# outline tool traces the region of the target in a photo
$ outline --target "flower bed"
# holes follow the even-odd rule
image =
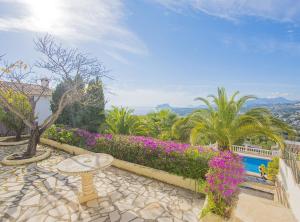
[[[239,185],[244,182],[245,170],[242,161],[241,157],[235,154],[230,151],[225,151],[219,153],[209,161],[209,166],[210,168],[206,176],[208,201],[206,208],[202,212],[202,216],[204,216],[209,212],[216,214],[224,218],[229,218],[234,207],[236,203],[239,191]]]
[[[60,142],[81,147],[94,152],[98,152],[107,153],[113,155],[115,158],[165,171],[181,176],[199,180],[204,180],[209,167],[207,162],[218,153],[213,150],[200,147],[192,147],[188,144],[177,143],[173,141],[162,141],[148,137],[134,136],[108,135],[86,132],[88,131],[77,129],[63,129],[53,126],[46,132],[45,137]]]

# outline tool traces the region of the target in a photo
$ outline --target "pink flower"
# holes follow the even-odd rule
[[[244,166],[240,157],[237,155],[229,151],[224,151],[226,152],[221,152],[216,156],[212,158],[209,162],[210,169],[206,176],[208,187],[208,191],[213,193],[214,195],[219,196],[224,199],[228,201],[234,197],[237,192],[239,188],[239,184],[241,184],[244,180]]]

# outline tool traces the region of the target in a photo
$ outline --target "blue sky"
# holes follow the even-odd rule
[[[115,81],[105,80],[107,97],[110,105],[137,106],[155,106],[162,103],[169,103],[176,106],[188,106],[198,104],[192,100],[196,97],[215,93],[218,86],[224,86],[230,92],[238,90],[243,94],[252,94],[262,97],[274,97],[281,96],[292,99],[300,99],[300,1],[296,0],[248,0],[141,0],[137,1],[105,0],[100,1],[94,0],[0,0],[0,54],[6,54],[6,59],[12,60],[21,59],[31,64],[38,55],[34,52],[32,39],[44,33],[50,33],[67,46],[77,47],[81,50],[99,58],[110,71]]]

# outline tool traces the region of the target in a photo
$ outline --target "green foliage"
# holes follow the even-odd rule
[[[186,117],[182,117],[180,118],[173,124],[172,129],[172,134],[174,139],[184,142],[190,142],[191,134],[192,130],[194,129],[198,122],[199,117],[197,116],[201,116],[203,113],[205,116],[206,110],[198,110],[196,111],[195,111]],[[208,144],[210,142],[205,140],[203,137],[202,140],[198,142],[200,143],[204,144]],[[199,144],[196,141],[195,144]]]
[[[247,142],[251,143],[249,144],[254,144],[258,146],[263,148],[264,149],[271,149],[273,145],[274,146],[277,144],[274,141],[265,136],[253,136],[248,138],[247,137]],[[238,145],[240,144],[235,144]]]
[[[80,113],[81,119],[79,128],[80,127],[81,129],[85,129],[92,132],[97,132],[102,124],[104,124],[105,120],[105,115],[104,111],[105,105],[104,97],[103,88],[102,82],[98,79],[97,79],[90,82],[87,88],[87,103],[83,108]]]
[[[162,110],[157,112],[153,112],[148,114],[144,116],[137,116],[132,114],[134,110],[126,108],[120,107],[122,108],[114,107],[109,111],[106,118],[106,122],[107,128],[105,132],[107,133],[127,135],[140,135],[149,136],[163,140],[170,140],[173,138],[171,129],[173,125],[177,118],[178,118],[176,114],[168,110]]]
[[[10,90],[3,93],[3,96],[7,99],[11,106],[12,106],[20,113],[24,116],[29,119],[32,118],[32,108],[28,99],[26,96],[20,93],[17,93],[12,90]],[[17,140],[21,139],[21,135],[25,127],[23,120],[7,109],[0,107],[0,120],[8,129],[13,130],[16,134],[16,138]]]
[[[167,109],[163,110],[161,110],[157,112],[152,112],[148,114],[144,117],[144,122],[147,129],[147,135],[156,138],[164,140],[168,140],[172,139],[172,133],[171,129],[173,125],[176,121],[178,117],[176,114],[171,111]]]
[[[57,135],[57,129],[56,125],[53,125],[46,130],[45,131],[43,134],[43,137],[48,139],[52,139],[56,141],[58,141],[57,138],[58,138]]]
[[[145,135],[146,133],[146,128],[145,126],[138,116],[133,115],[133,110],[131,109],[126,108],[122,107],[120,108],[116,107],[112,107],[112,110],[109,111],[106,117],[106,124],[107,126],[106,133],[116,134],[127,135]]]
[[[203,179],[199,179],[198,182],[197,191],[200,193],[204,193],[205,195],[207,187],[207,182]]]
[[[216,201],[213,194],[211,193],[207,193],[207,202],[208,200],[206,207],[202,210],[201,214],[201,218],[205,217],[205,216],[211,212],[222,217],[223,218],[229,218],[232,211],[232,206],[230,206],[223,201]]]
[[[276,177],[279,171],[279,159],[278,157],[274,157],[268,164],[267,169],[267,176],[269,180],[274,181],[276,180]]]
[[[105,115],[104,110],[105,106],[102,82],[98,79],[97,79],[90,82],[85,90],[86,95],[86,99],[84,103],[76,102],[66,107],[65,108],[57,120],[55,124],[62,124],[74,128],[78,127],[94,132],[98,131],[99,127],[103,124],[105,119]],[[57,85],[57,86],[52,95],[51,108],[53,112],[57,110],[58,104],[63,93],[68,90],[68,86],[72,83],[66,81]],[[80,80],[75,81],[81,81]]]
[[[229,99],[224,88],[219,88],[217,96],[212,95],[208,98],[213,100],[212,104],[208,99],[199,97],[195,99],[201,101],[207,105],[207,110],[200,110],[193,113],[189,116],[187,120],[181,122],[176,128],[178,135],[182,134],[186,134],[186,131],[190,132],[190,142],[193,144],[204,144],[217,142],[219,147],[221,150],[228,149],[234,144],[239,143],[243,141],[250,136],[257,136],[259,135],[264,136],[277,143],[283,148],[284,146],[284,140],[282,136],[282,132],[294,133],[291,127],[272,115],[270,111],[264,108],[255,108],[243,113],[240,111],[249,99],[255,98],[252,96],[244,96],[238,99],[236,99],[239,92],[234,93]]]
[[[61,143],[64,143],[72,145],[76,145],[80,143],[80,139],[73,131],[61,128],[54,125],[53,125],[50,127],[44,132],[43,137],[46,138],[54,140]]]
[[[71,105],[65,107],[63,111],[60,115],[56,121],[56,124],[61,124],[66,125],[72,127],[76,127],[81,124],[80,123],[80,115],[77,114],[79,114],[82,107],[80,103],[76,102]],[[57,110],[60,99],[64,92],[68,91],[68,84],[65,82],[60,82],[56,87],[52,94],[51,107],[52,112],[54,112]]]

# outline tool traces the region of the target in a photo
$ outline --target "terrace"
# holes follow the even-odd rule
[[[0,193],[1,205],[1,210],[0,217],[5,221],[134,221],[138,222],[144,219],[162,221],[172,221],[177,219],[187,221],[196,221],[204,202],[204,196],[199,194],[143,177],[112,167],[96,175],[95,180],[96,187],[101,198],[89,202],[85,205],[79,205],[77,198],[76,193],[80,187],[80,181],[79,177],[67,177],[57,172],[56,164],[71,155],[60,151],[52,150],[52,154],[50,158],[36,164],[32,164],[18,167],[1,166],[1,189]],[[6,155],[16,150],[9,148],[1,148],[0,153],[1,158]]]
[[[80,186],[80,181],[79,177],[69,176],[68,177],[57,172],[57,163],[71,156],[70,154],[47,147],[52,153],[51,157],[40,162],[21,166],[1,166],[0,177],[1,188],[0,189],[0,215],[1,221],[105,221],[109,222],[120,221],[124,222],[131,221],[157,221],[161,222],[176,221],[186,221],[188,222],[197,221],[204,203],[204,195],[187,190],[152,179],[134,174],[114,167],[110,167],[104,171],[96,174],[95,179],[96,188],[100,198],[90,201],[85,204],[79,204],[76,194]],[[290,210],[265,198],[259,197],[247,190],[242,190],[237,208],[237,217],[244,221],[279,221],[295,221]],[[1,147],[0,152],[0,160],[5,156],[17,151],[24,149],[24,145],[10,147]],[[46,146],[40,146],[42,150]]]

